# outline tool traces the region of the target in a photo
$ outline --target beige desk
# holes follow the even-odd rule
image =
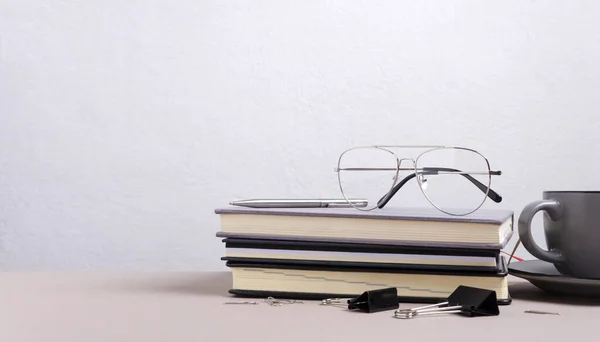
[[[552,341],[597,340],[600,315],[600,304],[554,298],[519,280],[511,286],[513,305],[501,307],[501,316],[472,318],[451,315],[422,317],[406,320],[392,319],[393,311],[370,314],[351,312],[342,308],[321,306],[314,302],[273,307],[266,304],[254,305],[222,305],[224,301],[231,300],[227,292],[231,282],[229,272],[188,274],[176,273],[138,274],[35,274],[5,273],[0,276],[0,341],[79,341],[179,341],[207,342],[212,341],[396,341]],[[526,308],[560,312],[561,316],[525,314]],[[403,308],[415,306],[402,304]]]

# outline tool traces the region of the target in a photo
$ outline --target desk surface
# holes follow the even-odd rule
[[[525,341],[566,341],[570,339],[597,340],[597,327],[600,314],[600,303],[552,297],[523,281],[512,277],[510,287],[513,303],[508,306],[502,306],[500,316],[471,318],[456,315],[424,316],[406,320],[392,318],[393,311],[370,314],[354,312],[339,307],[321,306],[316,301],[274,307],[266,304],[252,305],[223,305],[224,301],[235,300],[226,292],[232,282],[229,272],[211,273],[87,274],[41,274],[5,273],[0,275],[0,341],[103,341],[207,341],[371,341],[463,341],[467,340],[506,341],[512,340]],[[561,312],[560,316],[523,313],[528,309]],[[406,308],[416,305],[400,304]]]

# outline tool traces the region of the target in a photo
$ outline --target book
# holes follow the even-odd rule
[[[345,263],[349,265],[359,263],[374,267],[381,266],[402,265],[406,267],[435,269],[440,268],[452,269],[456,271],[474,269],[493,272],[498,270],[500,251],[459,248],[443,248],[360,243],[343,243],[310,241],[226,238],[221,241],[225,244],[226,260],[251,260],[266,262],[294,263],[298,261],[306,261],[326,263],[332,262]]]
[[[481,209],[471,214],[463,216],[454,216],[446,214],[434,208],[386,208],[369,211],[362,211],[351,208],[253,208],[233,206],[214,210],[220,216],[221,230],[217,233],[217,237],[260,238],[267,239],[288,239],[308,241],[354,242],[465,248],[502,249],[512,236],[514,215],[511,210],[487,210]]]
[[[309,263],[300,263],[293,265],[228,261],[227,266],[232,270],[233,282],[229,293],[244,297],[268,297],[313,300],[320,300],[330,298],[348,298],[355,297],[366,291],[392,287],[397,287],[399,300],[405,302],[439,303],[444,301],[460,285],[475,287],[495,291],[499,304],[510,304],[511,298],[508,289],[506,260],[502,257],[501,269],[495,273],[472,271],[468,272],[430,271],[426,270],[395,268],[372,268],[351,267],[333,263],[328,266],[316,266]]]

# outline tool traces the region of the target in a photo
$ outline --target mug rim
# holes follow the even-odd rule
[[[565,193],[580,194],[584,194],[588,193],[593,194],[600,194],[600,190],[545,190],[547,191],[543,191],[543,193]]]

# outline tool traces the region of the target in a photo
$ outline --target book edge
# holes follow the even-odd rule
[[[223,207],[214,209],[214,213],[218,215],[258,215],[291,216],[306,216],[336,218],[349,218],[373,220],[396,220],[419,221],[449,222],[472,223],[489,224],[500,225],[504,223],[514,215],[514,211],[506,209],[501,209],[487,210],[488,213],[497,215],[497,217],[476,216],[472,215],[460,216],[445,215],[441,212],[428,208],[423,210],[429,213],[433,213],[436,215],[426,216],[408,213],[402,214],[395,212],[388,212],[384,210],[378,211],[373,211],[368,214],[355,209],[344,211],[324,208],[317,209],[311,208],[306,209],[298,208],[256,208],[234,207],[229,208]]]
[[[438,276],[490,277],[500,278],[504,278],[509,274],[505,258],[502,255],[497,272],[477,271],[452,271],[441,269],[435,270],[428,270],[416,268],[370,268],[354,266],[348,266],[330,265],[327,267],[321,267],[305,264],[295,264],[255,263],[246,261],[237,263],[237,262],[226,261],[226,266],[230,268],[236,267],[241,268],[291,269],[295,270],[318,271],[351,272],[378,273],[413,274],[424,274]]]
[[[514,233],[512,230],[501,243],[475,243],[453,242],[417,241],[393,240],[369,239],[353,239],[331,238],[303,236],[286,236],[263,234],[254,234],[248,233],[244,234],[219,231],[215,234],[217,238],[227,238],[260,239],[298,241],[333,242],[334,243],[354,243],[359,242],[365,244],[383,244],[388,245],[413,247],[462,248],[490,249],[497,250],[504,248]]]
[[[324,299],[337,298],[354,298],[358,296],[355,294],[327,293],[287,292],[260,290],[249,290],[232,288],[227,292],[239,298],[265,298],[270,297],[291,299],[292,300],[313,300],[320,301]],[[414,303],[435,304],[443,302],[447,300],[447,298],[439,297],[420,297],[398,296],[398,301],[401,303]],[[509,291],[507,294],[507,298],[498,298],[497,301],[498,305],[510,305],[512,302],[512,298]]]

